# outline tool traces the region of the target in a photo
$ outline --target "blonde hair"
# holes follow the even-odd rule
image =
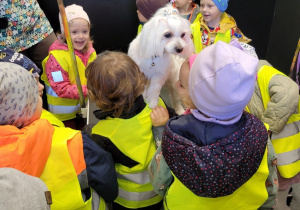
[[[146,82],[146,78],[137,65],[126,53],[110,51],[106,51],[98,55],[99,56],[94,61],[89,64],[86,70],[87,83],[88,93],[91,100],[95,101],[96,105],[103,111],[113,111],[113,117],[119,117],[124,111],[128,112],[131,108],[136,98],[141,95],[144,90]]]

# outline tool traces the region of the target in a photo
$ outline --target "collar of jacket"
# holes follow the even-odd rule
[[[123,112],[119,118],[124,119],[129,119],[135,116],[141,112],[146,106],[146,104],[142,95],[138,96],[140,97],[137,97],[132,107],[128,113],[124,112]],[[103,119],[107,119],[105,118],[110,117],[114,118],[113,115],[114,111],[106,111],[106,112],[99,110],[95,110],[93,113],[97,119],[101,120]]]
[[[220,33],[224,33],[228,30],[236,26],[236,23],[234,18],[226,13],[227,12],[225,12],[221,14],[221,20],[219,25],[220,27],[221,28],[217,31]],[[211,32],[206,22],[204,20],[202,16],[200,19],[200,25],[204,28],[210,33],[216,33],[216,31],[215,30]]]

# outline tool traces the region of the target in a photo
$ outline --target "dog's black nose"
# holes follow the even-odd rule
[[[175,49],[177,53],[181,53],[183,50],[183,48],[175,48]]]

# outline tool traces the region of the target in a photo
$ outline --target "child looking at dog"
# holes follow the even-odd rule
[[[19,65],[8,62],[2,62],[0,66],[0,142],[0,168],[5,167],[9,167],[14,168],[29,175],[37,177],[44,181],[52,195],[52,201],[51,209],[91,209],[92,204],[97,209],[105,210],[105,204],[104,199],[108,202],[112,202],[117,197],[118,191],[117,179],[111,155],[105,151],[89,138],[85,133],[68,128],[64,128],[51,125],[46,119],[41,119],[42,105],[42,100],[38,93],[38,89],[34,75]]]
[[[174,8],[176,8],[181,16],[186,19],[189,20],[190,23],[193,23],[200,12],[200,9],[198,4],[194,3],[194,0],[173,0],[171,1]]]
[[[228,0],[200,0],[200,13],[194,22],[191,26],[194,42],[196,53],[198,53],[206,47],[220,40],[225,42],[229,43],[232,38],[238,38],[239,41],[247,43],[251,41],[250,39],[243,35],[243,34],[237,26],[234,18],[229,15],[225,12],[228,6]]]
[[[39,94],[42,98],[44,87],[41,83],[40,84],[39,77],[41,70],[35,65],[36,64],[32,61],[26,56],[13,50],[8,48],[3,48],[5,49],[0,50],[0,62],[9,62],[14,63],[21,66],[30,72],[36,79]],[[61,127],[65,127],[63,123],[59,120],[52,114],[46,110],[44,108],[42,111],[41,117],[42,119],[46,119],[53,125]]]
[[[113,205],[113,210],[124,209],[160,209],[162,202],[162,196],[156,195],[150,183],[147,168],[149,163],[155,152],[156,148],[152,132],[152,125],[150,116],[151,110],[145,101],[142,94],[144,90],[146,82],[146,78],[137,65],[129,56],[124,53],[107,51],[98,55],[96,60],[89,64],[86,70],[87,86],[90,99],[94,101],[100,110],[94,112],[95,116],[100,120],[92,129],[91,134],[91,138],[99,145],[107,151],[111,153],[113,157],[118,178],[119,190],[119,194]],[[159,104],[165,107],[164,102],[160,99]]]
[[[222,204],[223,209],[245,209],[272,208],[275,204],[275,197],[267,198],[272,190],[274,166],[270,166],[275,157],[272,145],[268,140],[267,130],[261,121],[254,116],[242,111],[251,97],[254,89],[256,76],[257,58],[247,54],[234,47],[223,42],[218,42],[197,55],[193,55],[183,63],[180,72],[180,78],[177,83],[178,91],[183,98],[183,103],[191,109],[191,113],[170,119],[167,124],[163,135],[162,142],[149,166],[150,179],[155,191],[161,195],[165,195],[164,204],[166,209],[217,209]],[[239,161],[247,159],[251,164]],[[229,82],[234,78],[236,83]],[[272,170],[268,171],[268,164]],[[235,173],[242,170],[244,173]],[[156,115],[151,115],[154,120]],[[162,125],[157,122],[156,126]]]
[[[61,31],[61,34],[58,34],[59,39],[53,43],[49,49],[49,55],[43,62],[43,73],[41,77],[45,84],[48,106],[49,111],[55,115],[59,119],[68,127],[81,130],[84,124],[83,119],[76,118],[76,113],[80,111],[79,95],[72,67],[72,61],[68,51],[69,50],[66,41],[61,16],[59,15]],[[65,8],[70,34],[74,49],[83,93],[84,97],[87,97],[87,93],[85,73],[85,69],[88,64],[96,58],[96,53],[93,47],[90,35],[90,21],[88,16],[81,6],[73,4]]]
[[[169,3],[169,0],[136,0],[137,12],[138,18],[140,22],[140,23],[138,27],[138,34],[140,33],[142,29],[144,24],[149,20],[158,9],[164,6]]]

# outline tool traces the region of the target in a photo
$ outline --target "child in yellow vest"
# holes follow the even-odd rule
[[[260,61],[260,66],[258,69],[258,78],[254,93],[247,107],[251,113],[255,115],[265,123],[270,125],[269,134],[277,156],[278,180],[279,184],[278,199],[278,204],[275,209],[278,210],[289,208],[287,206],[287,198],[290,188],[292,188],[292,199],[290,205],[290,210],[298,210],[300,206],[300,134],[299,129],[300,123],[299,100],[299,88],[296,82],[278,70],[274,68],[266,61]]]
[[[159,210],[161,206],[162,196],[156,195],[150,182],[147,169],[148,165],[156,150],[155,143],[152,133],[152,124],[150,116],[151,110],[145,101],[142,94],[146,84],[146,80],[144,75],[136,64],[127,54],[119,52],[111,52],[107,51],[98,55],[96,60],[89,64],[86,71],[87,81],[87,85],[90,99],[94,101],[100,110],[94,111],[95,116],[100,120],[92,129],[91,134],[91,138],[99,145],[112,154],[115,164],[115,168],[117,173],[119,186],[119,194],[113,205],[113,210],[124,209],[148,209]],[[159,104],[165,107],[164,103],[160,100]]]
[[[190,23],[193,23],[200,12],[200,9],[198,4],[194,3],[194,0],[171,0],[173,7],[175,7],[178,11],[181,16],[186,19],[189,20]]]
[[[220,40],[224,42],[229,43],[232,38],[238,38],[239,41],[247,43],[251,41],[250,39],[243,35],[243,34],[237,26],[234,18],[229,15],[225,12],[228,6],[228,0],[200,0],[200,13],[197,18],[191,26],[194,42],[196,53],[198,53],[206,47]]]
[[[221,170],[225,173],[232,171],[240,171],[231,164],[229,170],[225,170],[227,161],[221,158],[222,165],[214,165],[220,160],[218,156],[223,152],[216,147],[220,144],[229,146],[232,133],[236,142],[241,140],[238,133],[248,127],[243,122],[247,117],[251,122],[251,129],[247,133],[255,133],[257,129],[263,132],[263,145],[266,149],[268,139],[267,132],[262,122],[252,115],[243,112],[243,108],[251,98],[254,89],[256,68],[258,61],[254,56],[250,56],[236,48],[221,41],[202,52],[192,56],[182,64],[179,79],[176,85],[178,92],[187,108],[191,109],[183,116],[173,118],[167,123],[162,140],[162,146],[158,142],[159,147],[149,166],[149,171],[154,190],[162,196],[166,193],[165,204],[169,209],[199,209],[201,204],[206,209],[217,209],[221,202],[224,209],[258,209],[271,208],[276,204],[275,199],[277,187],[273,186],[274,182],[273,177],[276,173],[274,164],[275,154],[271,143],[269,143],[267,155],[268,161],[265,155],[263,159],[258,161],[266,171],[262,174],[254,174],[242,184],[226,195],[218,196],[222,189],[226,191],[237,184],[233,176],[223,183],[217,177],[217,171]],[[160,126],[167,121],[162,120],[168,115],[161,107],[156,107],[151,115],[154,126]],[[236,72],[239,76],[235,83],[226,82],[226,77],[229,81]],[[233,151],[241,151],[241,147],[232,145]],[[227,150],[228,157],[236,157],[232,151]],[[264,175],[264,179],[257,180],[253,177]],[[256,153],[258,150],[252,150],[249,146],[246,150]],[[259,195],[253,192],[257,190],[264,193]],[[240,167],[249,167],[241,162]],[[247,191],[247,187],[253,188],[252,192]],[[226,140],[222,143],[224,136],[226,136]],[[215,194],[208,194],[215,190]],[[171,167],[171,172],[166,168]],[[228,118],[225,122],[222,118]],[[238,116],[233,116],[240,112]],[[247,194],[247,199],[243,197]],[[229,72],[230,77],[226,76]],[[226,187],[227,183],[230,187]],[[206,154],[208,159],[205,159]]]
[[[39,94],[42,98],[44,87],[40,82],[39,79],[41,71],[34,63],[33,61],[32,61],[26,56],[13,50],[8,48],[3,48],[5,49],[0,50],[0,62],[9,62],[14,63],[21,66],[30,72],[36,79]],[[44,109],[43,108],[41,118],[46,119],[53,125],[55,125],[61,127],[65,127],[63,123],[52,114],[46,110]]]
[[[21,66],[14,63],[6,62],[2,62],[0,66],[0,154],[0,168],[5,167],[9,167],[14,168],[29,175],[37,177],[44,181],[52,195],[53,202],[50,209],[84,209],[88,210],[92,209],[92,204],[97,209],[105,210],[105,204],[104,199],[108,202],[112,202],[117,197],[118,191],[118,184],[113,162],[111,155],[100,147],[88,137],[86,133],[68,128],[60,127],[51,125],[48,120],[41,118],[42,108],[42,99],[39,95],[37,86],[35,76]]]
[[[65,126],[81,130],[84,124],[83,119],[81,118],[76,119],[76,115],[80,110],[80,106],[78,89],[76,83],[76,79],[72,67],[72,61],[66,41],[63,24],[62,23],[61,15],[59,15],[61,30],[61,34],[58,35],[59,39],[52,44],[49,49],[49,54],[43,62],[43,74],[41,78],[45,83],[45,87],[47,96],[48,107],[49,111],[55,115],[59,119],[64,122]],[[85,69],[88,64],[96,58],[96,52],[92,45],[92,41],[90,35],[90,21],[88,16],[81,6],[73,4],[65,8],[66,16],[68,22],[70,34],[75,53],[75,56],[77,61],[78,71],[84,97],[87,97],[87,93],[85,73]]]

